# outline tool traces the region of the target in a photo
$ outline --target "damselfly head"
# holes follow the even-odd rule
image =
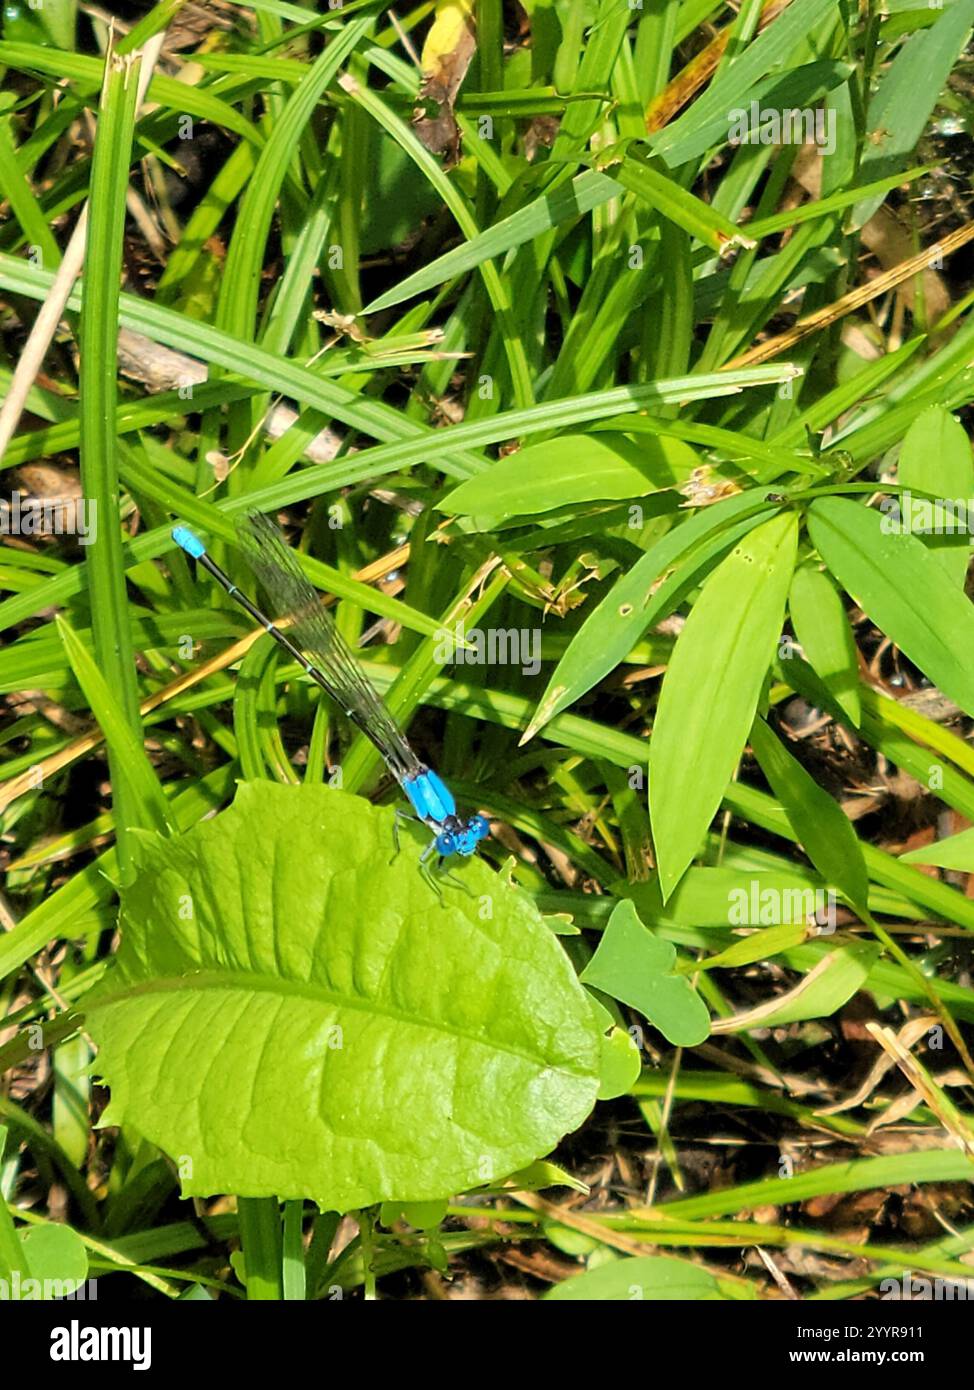
[[[489,824],[486,818],[478,813],[463,821],[458,817],[451,817],[448,826],[436,836],[435,842],[437,853],[444,858],[454,855],[469,857],[475,853],[479,844],[489,833]]]

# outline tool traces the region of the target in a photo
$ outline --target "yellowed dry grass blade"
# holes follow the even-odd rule
[[[647,133],[652,134],[664,128],[710,79],[716,71],[729,43],[733,25],[728,24],[668,83],[663,91],[650,104],[645,114]],[[758,29],[763,30],[788,7],[790,0],[765,0],[758,22]]]
[[[811,334],[826,328],[846,315],[930,267],[932,263],[974,239],[974,222],[970,222],[918,254],[803,319],[799,319],[791,329],[735,357],[725,364],[722,370],[760,364],[788,351]]]
[[[531,1191],[515,1191],[509,1194],[516,1202],[568,1228],[590,1237],[607,1246],[633,1256],[644,1256],[648,1253],[654,1253],[655,1234],[649,1232],[643,1239],[616,1230],[588,1214],[576,1212],[566,1206],[561,1206]],[[729,1274],[725,1268],[697,1259],[693,1263],[716,1277],[729,1278],[740,1285],[746,1282],[738,1276]],[[711,1236],[708,1243],[714,1246],[740,1244],[740,1240],[734,1237],[726,1238]]]
[[[961,1112],[956,1108],[924,1066],[903,1044],[890,1028],[878,1025],[871,1021],[866,1023],[866,1028],[883,1050],[896,1064],[912,1086],[919,1094],[957,1144],[968,1157],[974,1159],[974,1132]]]

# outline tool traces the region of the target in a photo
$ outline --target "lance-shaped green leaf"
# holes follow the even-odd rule
[[[868,876],[860,844],[850,821],[832,797],[822,789],[773,733],[763,719],[758,716],[752,726],[750,738],[753,751],[775,795],[782,804],[795,833],[812,862],[828,883],[835,885],[858,910],[865,910],[868,893]]]
[[[30,1278],[30,1269],[23,1246],[21,1235],[15,1226],[5,1201],[0,1206],[0,1278],[10,1280],[12,1276],[18,1279]],[[5,1126],[0,1125],[0,1161],[4,1156],[9,1132]]]
[[[591,169],[534,200],[406,278],[367,305],[362,313],[374,313],[425,292],[529,241],[567,220],[574,221],[621,193],[621,186],[612,179]]]
[[[657,875],[644,882],[627,885],[622,881],[610,885],[611,892],[630,895],[643,918],[659,926],[676,925],[687,927],[766,926],[775,923],[804,923],[817,912],[824,901],[825,881],[807,868],[781,860],[781,870],[770,870],[746,865],[738,867],[694,867],[689,869],[664,906]]]
[[[444,882],[440,899],[419,872],[415,837],[392,859],[392,811],[326,787],[245,783],[229,810],[173,841],[142,833],[139,873],[122,898],[123,943],[114,969],[86,1004],[87,1025],[99,1049],[98,1068],[112,1092],[105,1123],[130,1125],[181,1163],[185,1196],[229,1192],[252,1197],[311,1198],[324,1209],[344,1211],[384,1200],[427,1201],[500,1177],[544,1155],[588,1114],[599,1086],[599,1036],[592,1008],[564,953],[530,901],[478,860],[462,866],[465,891]]]
[[[599,168],[610,168],[617,182],[645,204],[715,251],[726,253],[735,246],[753,247],[756,243],[719,212],[688,191],[633,150],[621,154],[611,149],[598,157]]]
[[[618,431],[588,434],[570,434],[528,446],[499,460],[489,471],[461,483],[438,504],[439,510],[473,517],[479,527],[486,529],[515,516],[539,514],[572,503],[607,500],[626,500],[683,484],[699,462],[693,448],[680,440],[663,436],[646,436],[634,442]]]
[[[677,641],[660,693],[650,750],[649,801],[661,890],[666,901],[700,847],[745,745],[767,670],[781,629],[785,600],[793,573],[797,543],[797,516],[785,511],[750,531],[711,574]]]
[[[958,587],[963,587],[971,556],[971,531],[974,524],[974,470],[969,439],[963,426],[943,406],[933,406],[921,413],[913,423],[904,438],[898,465],[898,480],[908,490],[900,495],[901,518],[906,529],[923,537],[923,542]],[[912,489],[935,496],[939,502],[924,495],[913,495]]]
[[[789,597],[789,609],[796,635],[810,664],[855,727],[859,727],[861,716],[857,651],[852,631],[842,598],[831,578],[816,565],[806,564],[799,567],[794,574]]]
[[[756,506],[750,494],[742,493],[714,506],[700,509],[654,544],[599,602],[573,637],[553,674],[521,742],[526,744],[545,724],[589,690],[623,660],[645,631],[673,611],[710,563],[754,527]],[[659,586],[655,581],[672,569]]]
[[[760,929],[737,941],[725,950],[694,962],[694,969],[707,970],[716,968],[727,969],[735,968],[761,960],[769,960],[778,954],[801,944],[807,936],[807,923],[794,924],[785,922],[781,924]]]
[[[126,59],[110,51],[107,56],[92,162],[88,225],[85,240],[82,310],[79,333],[80,366],[79,387],[80,420],[79,453],[81,490],[93,521],[86,564],[94,659],[119,711],[137,740],[142,735],[135,661],[128,626],[128,602],[123,568],[117,444],[106,425],[115,415],[118,394],[117,371],[119,296],[125,232],[125,198],[140,88],[141,54]],[[117,757],[113,741],[108,744],[112,797],[122,872],[127,875],[131,866],[128,845],[129,828],[136,824],[150,825],[129,778],[127,761]]]
[[[809,510],[808,527],[810,537],[833,574],[870,618],[941,691],[969,714],[974,715],[974,673],[969,656],[974,647],[974,606],[917,537],[901,531],[898,514],[891,507],[886,515],[844,498],[832,496],[815,499]]]

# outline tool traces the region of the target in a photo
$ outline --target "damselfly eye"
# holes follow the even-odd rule
[[[437,853],[442,857],[449,857],[457,852],[457,838],[452,832],[444,831],[437,836],[435,842]]]

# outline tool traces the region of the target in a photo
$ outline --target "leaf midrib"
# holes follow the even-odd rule
[[[233,991],[287,995],[375,1016],[479,1044],[492,1050],[571,1076],[588,1077],[589,1071],[554,1062],[511,1045],[489,1040],[469,1029],[447,1026],[432,1020],[418,1020],[414,1015],[367,1000],[357,1000],[305,982],[264,976],[241,971],[208,971],[181,976],[165,977],[139,982],[102,997],[86,1011],[90,1014],[133,999],[171,992],[222,989]]]

